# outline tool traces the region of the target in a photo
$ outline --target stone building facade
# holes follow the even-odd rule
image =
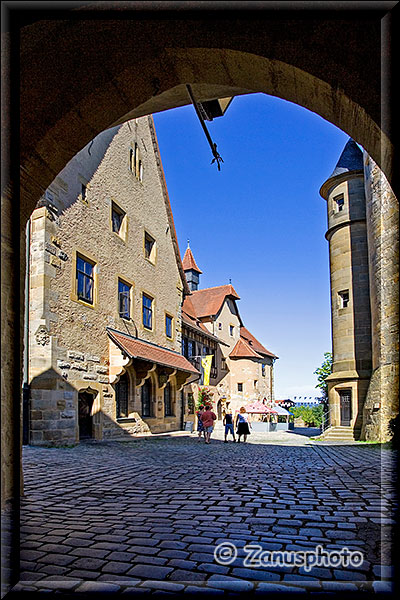
[[[152,118],[143,117],[103,132],[79,153],[54,180],[31,217],[30,232],[28,381],[30,389],[29,440],[31,444],[58,443],[74,443],[87,436],[98,440],[118,437],[131,433],[167,431],[180,428],[184,418],[181,392],[185,383],[199,373],[181,354],[181,308],[185,294],[189,293],[182,266]]]
[[[333,365],[331,374],[327,379],[331,427],[326,432],[325,437],[348,437],[357,439],[385,441],[391,437],[389,423],[398,413],[398,242],[393,243],[398,222],[398,204],[382,173],[351,138],[347,143],[332,174],[321,187],[320,194],[327,201],[328,229],[326,236],[329,243],[331,296]]]
[[[199,367],[192,357],[192,352],[207,354],[209,348],[215,352],[211,369],[209,390],[212,394],[213,405],[220,419],[228,404],[230,409],[236,411],[245,404],[253,400],[264,400],[269,401],[274,399],[273,382],[273,364],[278,357],[265,348],[244,326],[236,303],[240,298],[231,284],[209,288],[198,289],[201,272],[197,265],[190,248],[188,246],[182,262],[187,279],[192,291],[191,295],[185,298],[182,311],[184,329],[186,325],[188,315],[209,338],[208,347],[204,343],[191,347],[185,356]],[[199,387],[199,383],[188,386],[185,393],[190,394],[196,400]],[[188,348],[185,344],[184,353]],[[216,346],[214,340],[218,340]]]

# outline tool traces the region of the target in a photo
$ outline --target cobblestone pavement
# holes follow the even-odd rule
[[[392,479],[394,451],[367,444],[345,444],[316,442],[295,433],[251,434],[247,443],[223,443],[222,431],[216,431],[210,445],[197,441],[197,435],[184,433],[116,442],[86,443],[74,447],[48,448],[24,447],[23,457],[26,494],[22,502],[21,546],[22,575],[14,591],[38,591],[141,593],[173,593],[207,591],[222,594],[279,591],[389,591],[392,572],[390,554],[394,485]],[[303,566],[280,566],[246,567],[244,545],[260,544],[263,550],[309,551],[320,545],[326,551],[347,549],[362,552],[365,560],[358,566],[316,566],[309,571]],[[238,548],[237,558],[229,565],[218,564],[213,555],[215,547],[228,540]]]

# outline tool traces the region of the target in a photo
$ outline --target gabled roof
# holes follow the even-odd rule
[[[184,271],[191,270],[198,272],[200,274],[202,274],[202,272],[198,267],[195,260],[192,252],[189,246],[187,247],[182,263]]]
[[[267,356],[274,358],[278,358],[278,357],[265,348],[248,330],[248,329],[241,325],[240,333],[240,337],[244,339],[250,346],[254,350],[258,353]]]
[[[190,298],[196,315],[198,318],[202,318],[216,315],[218,313],[227,297],[236,300],[240,298],[231,284],[193,291]]]
[[[254,358],[263,359],[262,355],[256,352],[241,336],[232,350],[229,355],[230,358]]]
[[[196,317],[195,313],[194,308],[191,301],[191,296],[187,296],[184,301],[182,308],[182,318],[183,324],[206,336],[214,341],[227,345],[209,331],[201,321]]]
[[[195,367],[182,355],[178,353],[162,347],[138,339],[118,331],[107,328],[107,332],[112,341],[130,358],[138,359],[177,369],[177,370],[197,374],[199,373]]]

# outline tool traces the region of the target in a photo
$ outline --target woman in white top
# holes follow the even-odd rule
[[[251,425],[250,423],[249,416],[246,411],[245,407],[241,407],[239,412],[236,417],[236,424],[237,428],[238,442],[242,441],[241,440],[241,436],[244,435],[244,441],[246,443],[247,437],[250,433],[250,429]]]

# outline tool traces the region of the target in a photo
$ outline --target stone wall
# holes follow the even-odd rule
[[[368,440],[388,440],[392,436],[387,424],[399,413],[398,391],[399,387],[399,240],[398,234],[399,226],[399,204],[385,177],[374,161],[365,154],[365,180],[367,199],[367,214],[371,301],[372,341],[372,351],[373,371],[364,407],[363,436]]]

